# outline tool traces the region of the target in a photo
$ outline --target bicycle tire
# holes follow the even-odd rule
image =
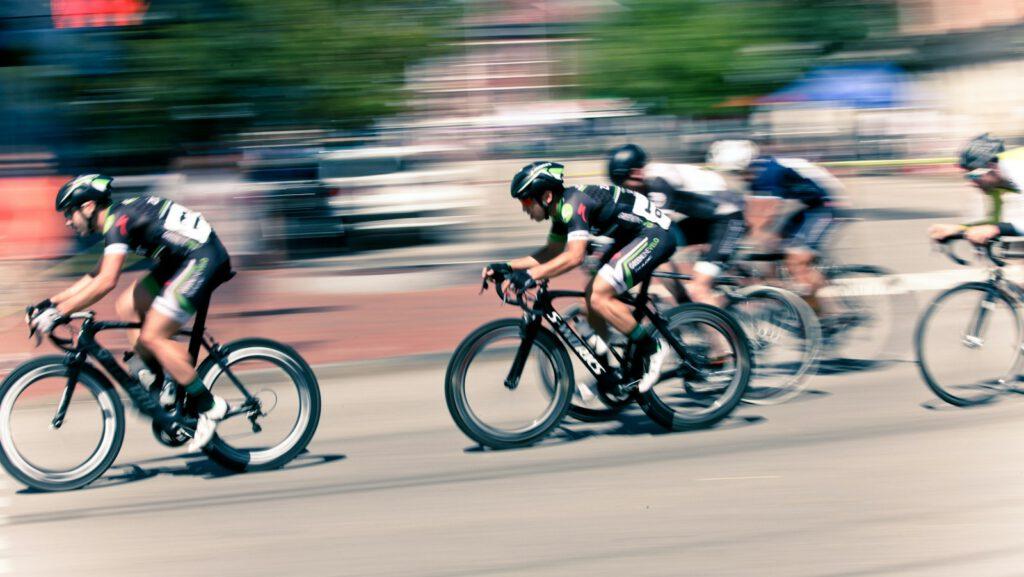
[[[677,329],[688,323],[697,323],[711,327],[726,339],[733,351],[735,370],[721,398],[713,403],[713,409],[702,414],[690,415],[674,409],[663,397],[659,391],[664,379],[645,393],[638,396],[638,403],[642,409],[652,420],[671,431],[678,431],[708,428],[730,415],[740,403],[750,382],[752,371],[752,362],[749,344],[743,330],[735,319],[717,307],[696,303],[686,303],[673,308],[665,314],[670,330]],[[689,386],[683,378],[683,386]]]
[[[92,454],[83,464],[69,471],[44,470],[33,464],[18,451],[11,429],[11,412],[20,395],[36,382],[47,377],[66,379],[68,368],[62,356],[51,355],[30,360],[17,367],[0,384],[0,463],[9,474],[23,484],[35,490],[48,492],[73,490],[86,486],[101,476],[111,466],[118,455],[123,443],[125,431],[124,409],[119,397],[106,377],[91,365],[84,365],[79,372],[75,399],[80,399],[84,392],[78,388],[86,388],[99,405],[102,417],[102,435]],[[41,418],[52,418],[54,412],[42,411]]]
[[[509,318],[492,321],[476,329],[462,341],[454,351],[447,368],[445,379],[445,398],[448,409],[457,426],[467,437],[483,446],[495,449],[505,449],[529,446],[539,441],[560,425],[568,411],[572,395],[575,388],[571,361],[562,344],[545,327],[539,327],[531,352],[539,350],[556,374],[554,389],[550,389],[553,404],[542,419],[532,425],[509,431],[501,430],[483,421],[471,408],[466,389],[466,377],[473,360],[488,342],[501,338],[521,338],[522,320]],[[505,386],[499,379],[495,386],[500,387]]]
[[[915,357],[919,371],[928,388],[942,400],[952,405],[963,407],[983,404],[990,402],[1006,390],[1005,383],[1015,378],[1020,373],[1024,359],[1021,354],[1021,340],[1024,336],[1024,324],[1015,299],[990,283],[980,282],[971,282],[956,286],[938,295],[929,305],[921,317],[916,327],[914,339]],[[924,349],[931,322],[943,304],[961,293],[965,294],[969,291],[976,291],[990,295],[1003,302],[1011,313],[1017,332],[1017,345],[1013,363],[1005,374],[995,380],[995,386],[982,381],[976,383],[979,394],[970,397],[953,392],[950,387],[939,382],[936,367],[929,365],[934,356]],[[943,355],[947,357],[952,353],[944,350]],[[964,366],[974,367],[978,366],[968,363]]]
[[[295,422],[285,438],[272,446],[260,449],[238,449],[218,433],[203,450],[210,459],[224,467],[237,472],[270,470],[282,467],[304,451],[315,434],[320,418],[322,401],[317,379],[314,372],[298,352],[289,346],[272,340],[259,338],[246,338],[221,346],[221,353],[225,358],[229,368],[242,362],[265,361],[287,374],[296,389],[298,410]],[[197,375],[211,391],[224,371],[212,356],[208,356],[197,370]],[[230,385],[229,379],[224,378],[225,387]]]
[[[739,289],[736,293],[741,299],[732,302],[727,309],[743,328],[751,345],[754,358],[754,373],[743,402],[756,405],[771,405],[780,404],[796,397],[804,391],[815,372],[822,344],[821,329],[817,316],[805,300],[788,290],[765,285],[756,285]],[[767,380],[767,372],[780,370],[762,359],[766,352],[782,338],[781,333],[794,333],[799,343],[799,355],[792,370],[784,373],[779,383],[771,385],[759,384]],[[797,327],[773,325],[769,328],[762,323],[754,324],[760,319],[751,319],[737,307],[752,300],[765,300],[783,308],[786,313],[785,319],[798,322]]]

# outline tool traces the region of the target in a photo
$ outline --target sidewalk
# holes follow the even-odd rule
[[[473,328],[496,318],[519,316],[519,309],[509,305],[502,305],[493,292],[478,295],[480,286],[475,280],[441,288],[413,289],[407,283],[381,283],[379,276],[366,277],[397,291],[406,286],[406,292],[369,291],[359,294],[326,294],[301,290],[283,291],[289,280],[287,271],[244,271],[216,292],[208,323],[208,330],[221,344],[245,337],[266,337],[294,346],[312,365],[384,359],[451,352]],[[20,313],[0,318],[0,374],[32,356],[59,353],[49,342],[34,348]],[[112,332],[101,337],[101,342],[115,351],[125,350],[127,343],[122,333]],[[113,295],[94,308],[100,318],[113,318]],[[568,275],[556,284],[560,287],[576,289],[583,285],[582,277]],[[130,284],[125,278],[119,286],[126,287]]]

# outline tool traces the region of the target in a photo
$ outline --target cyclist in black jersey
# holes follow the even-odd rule
[[[117,301],[118,314],[126,321],[142,322],[141,331],[132,331],[130,338],[138,356],[158,374],[164,371],[184,387],[199,413],[196,433],[189,446],[190,450],[197,450],[209,442],[228,409],[226,401],[212,394],[197,377],[185,345],[171,339],[201,306],[206,305],[214,289],[231,275],[229,255],[204,217],[170,200],[152,196],[129,198],[113,205],[111,201],[111,177],[93,174],[74,178],[61,188],[56,199],[56,209],[64,214],[68,225],[80,236],[96,233],[104,234],[104,254],[96,269],[65,290],[34,306],[28,320],[40,335],[49,333],[62,317],[89,308],[115,288],[128,252],[133,251],[154,260],[156,264],[148,275],[134,283]],[[134,372],[141,372],[142,366],[132,366]]]
[[[659,208],[669,214],[678,227],[680,245],[709,245],[698,262],[693,266],[692,281],[686,284],[687,294],[691,300],[717,306],[723,306],[726,300],[714,287],[714,282],[732,256],[746,232],[742,196],[731,191],[723,178],[716,173],[694,165],[657,163],[649,162],[646,152],[636,144],[625,144],[611,151],[608,163],[608,175],[612,182],[645,195]],[[683,295],[675,295],[679,301]],[[669,283],[670,291],[674,285]]]
[[[511,191],[513,198],[520,200],[524,212],[535,221],[552,220],[547,245],[532,255],[503,263],[492,263],[482,272],[487,277],[496,273],[508,279],[517,289],[524,290],[536,285],[536,281],[564,274],[583,263],[591,234],[612,237],[615,245],[606,252],[602,267],[586,289],[588,310],[610,323],[636,343],[638,373],[632,376],[637,379],[640,392],[647,392],[657,378],[667,349],[652,336],[648,327],[638,324],[629,307],[615,297],[645,280],[661,264],[669,259],[677,246],[670,230],[671,220],[645,197],[618,186],[584,186],[564,187],[564,167],[558,163],[539,161],[522,168],[512,180]],[[606,325],[591,314],[594,327],[607,338]]]

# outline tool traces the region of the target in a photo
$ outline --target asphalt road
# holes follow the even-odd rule
[[[745,407],[712,431],[666,434],[635,410],[606,425],[570,424],[539,447],[505,452],[479,451],[453,425],[442,400],[443,359],[393,366],[362,366],[357,373],[334,368],[322,372],[325,408],[321,427],[307,454],[282,471],[228,476],[200,456],[186,456],[155,445],[143,421],[131,417],[129,436],[116,468],[89,489],[63,494],[5,493],[2,536],[3,569],[10,575],[351,575],[355,576],[588,575],[761,575],[812,576],[899,575],[1017,575],[1024,560],[1024,447],[1014,441],[1024,418],[1024,403],[1012,398],[970,411],[941,405],[920,382],[913,364],[897,360],[872,369],[816,376],[807,395],[777,407]]]
[[[444,355],[319,369],[325,405],[319,430],[307,453],[281,471],[231,476],[200,456],[164,449],[150,437],[148,423],[130,416],[128,439],[117,463],[103,479],[84,490],[61,494],[28,494],[0,476],[0,574],[23,576],[201,575],[502,576],[574,575],[985,576],[1020,575],[1024,560],[1024,448],[1015,441],[1024,421],[1024,403],[1013,394],[983,408],[959,409],[942,404],[924,386],[911,359],[909,342],[914,320],[933,289],[956,280],[942,275],[952,267],[920,241],[927,225],[952,213],[965,192],[937,178],[854,180],[858,203],[870,220],[851,226],[851,238],[841,250],[848,261],[878,263],[902,274],[915,291],[901,302],[884,362],[864,368],[826,364],[805,395],[781,407],[743,407],[713,430],[667,434],[635,409],[604,425],[569,424],[541,445],[516,451],[480,451],[456,429],[443,400]],[[954,344],[938,345],[953,363]]]

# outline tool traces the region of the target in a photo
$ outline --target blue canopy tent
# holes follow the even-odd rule
[[[902,105],[906,99],[903,84],[905,74],[898,66],[891,64],[864,64],[860,65],[846,65],[824,66],[810,70],[803,78],[776,92],[759,99],[758,104],[795,103],[799,102],[816,103],[831,103],[853,108],[889,108]]]

